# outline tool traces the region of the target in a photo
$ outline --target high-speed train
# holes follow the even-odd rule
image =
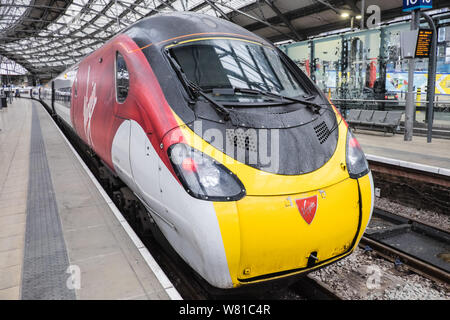
[[[373,210],[373,184],[371,174],[362,149],[338,111],[309,79],[287,56],[266,40],[228,21],[197,13],[172,13],[156,15],[142,20],[127,28],[100,48],[40,88],[39,98],[63,124],[82,140],[111,172],[125,183],[147,208],[150,223],[154,223],[181,258],[212,286],[219,288],[234,288],[305,273],[330,264],[348,255],[355,249],[367,226]]]

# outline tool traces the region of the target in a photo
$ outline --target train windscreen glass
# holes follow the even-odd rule
[[[171,49],[171,54],[177,61],[188,79],[205,91],[220,88],[240,88],[257,90],[279,94],[288,97],[297,97],[305,94],[305,90],[285,64],[276,50],[255,42],[239,39],[211,39],[207,40],[200,40],[179,45]]]

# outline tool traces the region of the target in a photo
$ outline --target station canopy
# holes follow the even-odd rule
[[[349,27],[350,21],[342,16],[342,12],[348,12],[350,16],[356,17],[361,13],[360,6],[362,1],[352,0],[200,0],[75,0],[71,1],[53,0],[0,0],[0,59],[4,60],[8,59],[16,65],[21,66],[30,73],[41,78],[48,78],[62,71],[99,47],[114,35],[136,21],[155,14],[176,11],[190,11],[203,13],[223,18],[238,24],[274,42],[286,40],[299,41],[324,32]],[[381,16],[384,21],[402,15],[402,0],[365,0],[366,5],[375,4],[381,8]],[[434,0],[434,7],[442,6],[449,0]],[[359,22],[355,19],[356,28]]]

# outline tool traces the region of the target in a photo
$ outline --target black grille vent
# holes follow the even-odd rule
[[[257,145],[256,136],[249,135],[245,132],[242,130],[226,130],[226,134],[227,138],[235,147],[255,152],[257,151]]]
[[[314,129],[319,140],[320,144],[322,144],[327,140],[330,135],[330,132],[325,122],[321,122],[321,123],[314,127]]]

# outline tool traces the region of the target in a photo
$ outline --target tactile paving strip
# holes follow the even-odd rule
[[[35,103],[33,102],[32,122],[30,152],[30,159],[27,207],[26,229],[21,294],[21,299],[41,299],[45,300],[58,299],[77,299],[74,290],[68,288],[67,284],[70,274],[66,272],[69,265],[69,261],[63,236],[61,223],[46,155],[44,142]]]

